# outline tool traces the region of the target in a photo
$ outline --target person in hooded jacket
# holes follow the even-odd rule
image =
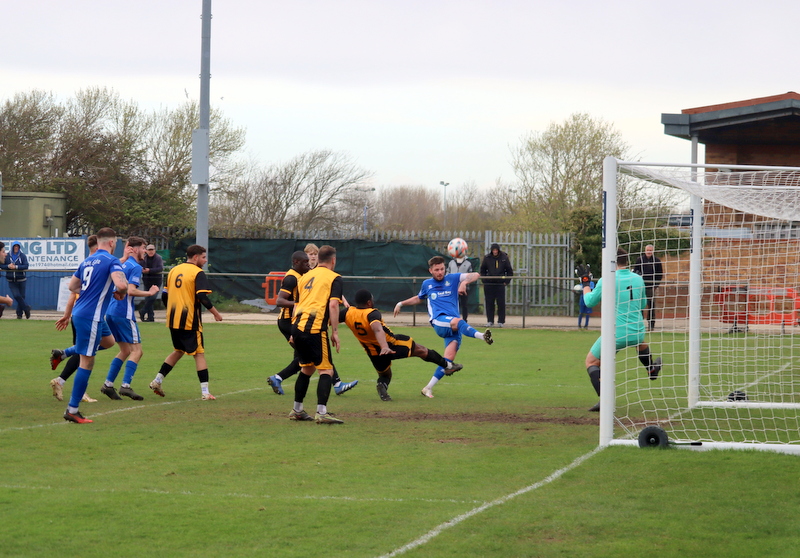
[[[0,316],[1,318],[6,305],[13,305],[13,299],[8,296],[0,296]],[[0,262],[4,261],[6,256],[5,245],[3,242],[0,242]],[[2,274],[0,272],[0,278],[2,278]]]
[[[513,270],[507,253],[500,250],[499,244],[493,243],[488,254],[484,258],[480,267],[480,274],[483,278],[485,301],[485,307],[487,319],[487,327],[494,327],[495,303],[497,308],[498,327],[504,327],[506,309],[505,290],[513,275]]]
[[[7,252],[4,261],[0,265],[0,269],[6,270],[6,279],[8,283],[10,294],[17,304],[16,309],[17,319],[21,319],[24,313],[26,320],[30,318],[30,308],[25,299],[26,295],[27,277],[25,271],[29,268],[28,259],[21,249],[21,243],[17,241],[11,242],[11,250]]]

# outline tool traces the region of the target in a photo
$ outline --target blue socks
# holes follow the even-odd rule
[[[69,407],[78,408],[80,403],[87,388],[89,379],[92,371],[79,366],[74,376],[74,382],[70,400],[69,403]]]
[[[138,363],[130,361],[126,361],[125,370],[122,383],[124,385],[130,385],[130,384],[137,369]]]
[[[106,380],[112,384],[114,383],[122,366],[123,361],[116,357],[111,361],[109,370],[107,376]]]
[[[466,336],[475,338],[476,336],[477,330],[472,327],[465,321],[461,320],[458,324],[458,330],[461,334]]]

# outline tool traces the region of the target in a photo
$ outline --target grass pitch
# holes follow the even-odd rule
[[[419,394],[435,367],[416,358],[397,362],[389,391],[395,401],[380,402],[370,362],[348,331],[342,330],[342,352],[334,358],[344,380],[360,379],[360,386],[342,396],[332,395],[328,408],[347,422],[339,426],[289,422],[294,381],[285,381],[286,396],[275,396],[264,380],[287,364],[292,354],[276,327],[207,323],[205,335],[214,401],[202,402],[193,362],[185,357],[166,379],[164,400],[146,388],[171,348],[164,324],[141,324],[145,352],[132,386],[146,398],[143,402],[109,400],[98,391],[115,350],[100,352],[88,390],[99,402],[80,406],[94,424],[70,425],[60,417],[66,406],[50,396],[49,350],[69,345],[69,334],[56,332],[50,322],[0,320],[2,397],[0,401],[0,556],[267,556],[271,557],[484,556],[794,556],[800,524],[797,457],[756,452],[695,452],[612,448],[597,452],[597,415],[585,412],[597,400],[583,369],[583,358],[596,335],[582,331],[497,330],[493,346],[465,338],[457,360],[466,368],[438,384],[430,401]],[[429,327],[396,329],[439,351],[442,344]],[[314,381],[305,402],[311,413],[316,401]]]

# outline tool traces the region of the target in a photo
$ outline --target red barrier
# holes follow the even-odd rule
[[[274,305],[276,304],[278,295],[282,281],[285,275],[285,272],[270,272],[265,278],[265,282],[261,286],[265,288],[265,301],[269,304]]]
[[[746,285],[721,286],[715,294],[715,302],[722,306],[721,319],[723,323],[767,325],[794,324],[798,323],[798,312],[800,308],[800,298],[795,288],[750,288]]]

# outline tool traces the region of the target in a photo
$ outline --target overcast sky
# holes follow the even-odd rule
[[[328,149],[345,152],[374,174],[374,186],[423,185],[435,189],[442,180],[454,187],[471,181],[482,187],[513,180],[509,147],[529,131],[540,131],[578,111],[612,122],[640,159],[655,162],[690,162],[690,142],[663,135],[661,113],[800,90],[797,25],[800,1],[765,0],[759,3],[709,0],[626,1],[562,0],[377,0],[273,1],[217,0],[212,3],[211,104],[247,132],[246,157],[266,164],[284,161],[309,150]],[[105,86],[146,108],[175,107],[199,96],[201,0],[0,0],[3,28],[0,37],[0,102],[18,93],[40,88],[66,99],[88,86]]]

